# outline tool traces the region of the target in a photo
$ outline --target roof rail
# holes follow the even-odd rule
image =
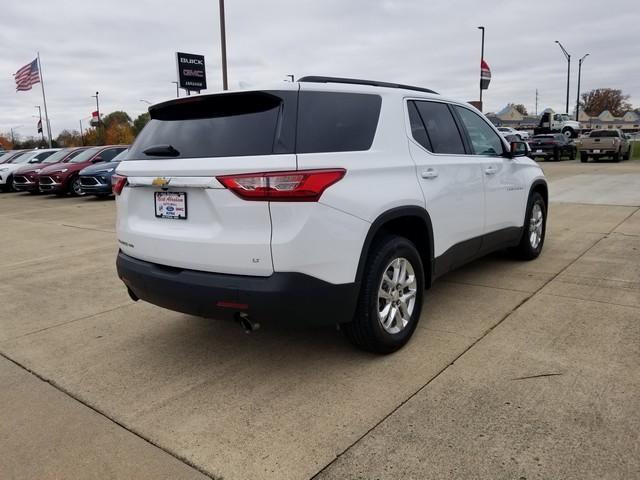
[[[358,85],[365,85],[389,88],[397,88],[418,91],[427,93],[438,94],[435,91],[425,88],[414,86],[385,82],[370,80],[335,77],[319,76],[306,76],[299,79],[298,82],[329,83],[353,84]]]

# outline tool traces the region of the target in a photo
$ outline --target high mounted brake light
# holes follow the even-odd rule
[[[344,177],[346,170],[342,169],[323,169],[321,170],[304,170],[245,174],[218,176],[217,179],[226,187],[242,199],[251,201],[312,202],[318,201],[324,191],[329,187]]]
[[[111,179],[112,185],[112,190],[115,195],[120,195],[120,194],[127,183],[127,177],[122,175],[116,174],[114,174]]]

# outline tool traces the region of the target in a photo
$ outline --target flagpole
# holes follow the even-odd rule
[[[38,65],[40,80],[42,91],[44,108],[45,112],[45,119],[47,126],[48,136],[48,140],[49,148],[52,148],[52,142],[51,129],[48,114],[45,94],[43,77],[41,64],[39,52],[37,52]]]

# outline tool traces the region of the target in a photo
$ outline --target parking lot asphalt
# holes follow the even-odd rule
[[[114,201],[1,194],[2,252],[0,264],[0,478],[223,478],[227,479],[390,478],[636,478],[640,466],[640,161],[616,163],[542,162],[550,182],[550,215],[544,252],[536,261],[521,263],[497,253],[441,278],[426,297],[422,317],[413,340],[399,353],[381,358],[355,350],[334,330],[276,330],[266,326],[249,336],[232,323],[201,319],[130,301],[115,272]]]

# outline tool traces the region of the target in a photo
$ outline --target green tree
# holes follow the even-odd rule
[[[145,112],[145,113],[139,115],[133,122],[133,132],[136,137],[144,127],[149,121],[150,117],[149,113]]]
[[[131,126],[132,122],[131,118],[126,112],[122,111],[115,111],[108,114],[102,118],[102,123],[106,129],[114,125],[127,125]]]

